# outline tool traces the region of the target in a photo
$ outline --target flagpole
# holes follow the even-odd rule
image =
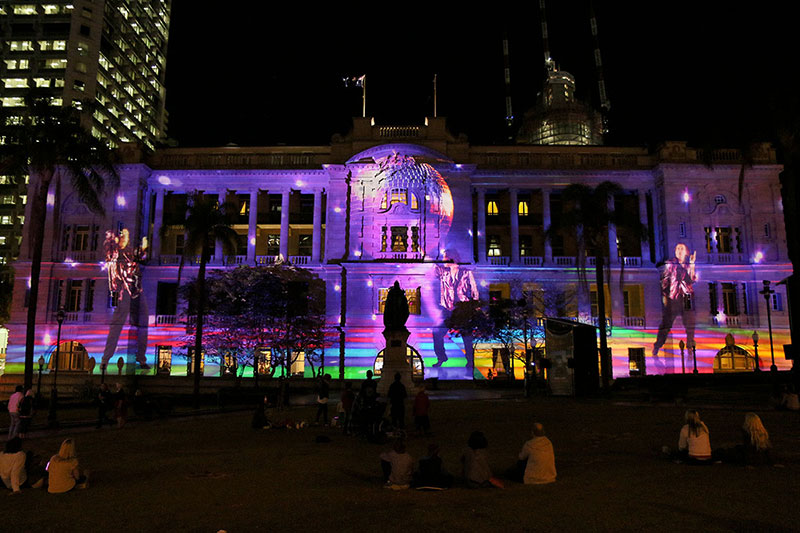
[[[366,75],[362,75],[362,118],[366,118]]]
[[[437,74],[434,74],[433,84],[434,94],[434,101],[433,99],[434,107],[434,118],[438,117],[437,116]]]

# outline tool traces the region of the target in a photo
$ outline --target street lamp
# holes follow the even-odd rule
[[[57,338],[57,343],[55,355],[55,370],[51,394],[48,418],[48,425],[51,427],[57,427],[58,425],[56,410],[57,398],[57,381],[59,364],[61,331],[63,322],[65,318],[65,311],[63,306],[61,306],[58,311],[56,317],[58,325]]]
[[[774,352],[773,338],[771,322],[771,305],[770,298],[776,292],[770,288],[770,280],[763,280],[763,284],[764,288],[759,292],[764,296],[766,304],[767,312],[769,335],[770,340],[771,362],[770,371],[773,373],[777,372],[777,366],[775,365]]]
[[[37,399],[41,398],[41,381],[43,368],[45,361],[44,357],[40,355],[38,359],[38,370],[37,393]]]
[[[694,367],[693,370],[693,374],[698,374],[697,364],[696,357],[696,341],[693,339],[691,342],[691,347],[693,358],[693,363]]]
[[[752,338],[754,347],[755,359],[755,366],[754,371],[759,372],[761,371],[760,367],[760,363],[758,353],[758,344],[759,336],[757,331],[753,331]]]
[[[684,351],[686,346],[684,341],[681,339],[679,342],[679,346],[681,354],[681,358],[682,374],[685,374],[685,366]]]

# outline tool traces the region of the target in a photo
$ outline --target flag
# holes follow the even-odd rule
[[[359,77],[346,77],[342,78],[344,83],[345,87],[363,87],[364,85],[366,75],[362,75]]]

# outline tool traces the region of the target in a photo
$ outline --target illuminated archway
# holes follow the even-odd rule
[[[424,363],[422,358],[418,351],[411,345],[407,345],[407,361],[412,367],[412,377],[415,379],[424,379]],[[373,373],[375,377],[380,377],[383,364],[384,350],[378,351],[378,353],[373,366]]]
[[[58,367],[59,371],[85,371],[89,369],[89,355],[85,347],[80,342],[74,341],[62,341],[58,354]],[[54,371],[56,362],[56,347],[54,345],[50,351],[47,368]]]
[[[713,370],[715,373],[740,372],[754,371],[755,365],[755,359],[747,350],[737,345],[728,345],[718,351],[714,359]]]

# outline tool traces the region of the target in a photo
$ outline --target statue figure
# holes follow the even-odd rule
[[[405,324],[409,316],[409,307],[405,292],[400,286],[398,281],[395,281],[394,285],[388,292],[385,303],[384,310],[384,324],[387,331],[402,331],[406,329]]]

